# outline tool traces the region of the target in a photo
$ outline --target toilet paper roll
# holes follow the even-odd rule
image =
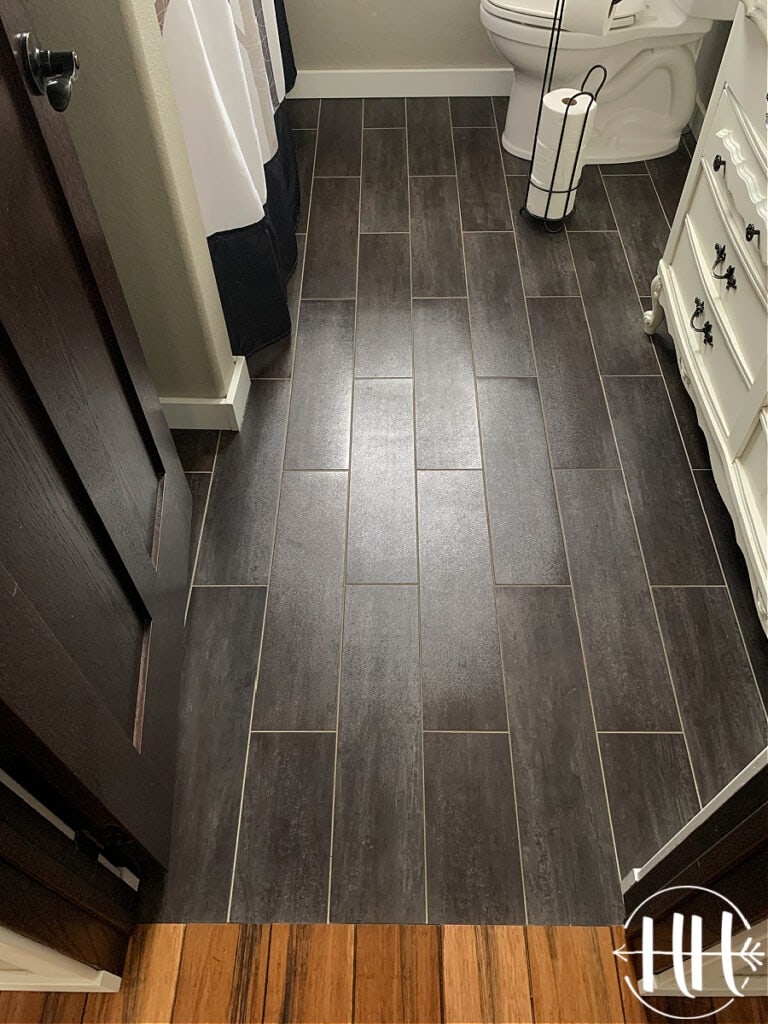
[[[545,94],[537,138],[547,146],[556,149],[559,142],[564,117],[566,122],[562,145],[571,152],[578,146],[583,122],[587,121],[584,139],[587,139],[594,121],[597,105],[590,95],[578,95],[578,90],[567,88],[561,88]]]
[[[563,194],[554,193],[549,200],[549,205],[547,206],[548,196],[547,192],[539,190],[532,185],[530,188],[526,208],[529,213],[539,218],[545,218],[549,220],[561,220],[573,211],[576,195],[575,191],[571,194],[569,199]]]
[[[567,0],[563,15],[562,26],[563,30],[570,32],[604,36],[609,32],[615,15],[617,5],[610,0]]]
[[[551,149],[542,143],[538,143],[535,152],[531,172],[531,179],[542,188],[552,188],[556,190],[564,190],[579,184],[584,163],[583,147],[577,161],[574,153],[562,153],[555,169],[556,150]],[[555,172],[553,181],[553,169]]]

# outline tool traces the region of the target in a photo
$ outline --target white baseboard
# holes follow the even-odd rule
[[[296,84],[289,98],[395,97],[406,96],[508,96],[512,86],[513,70],[508,67],[473,68],[395,69],[310,70],[298,72]]]
[[[221,399],[160,397],[159,401],[166,417],[169,427],[173,429],[207,429],[239,431],[242,425],[247,398],[250,388],[250,381],[246,361],[243,356],[236,356],[234,360],[234,368],[227,395]]]

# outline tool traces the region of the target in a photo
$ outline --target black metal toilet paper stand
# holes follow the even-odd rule
[[[562,123],[549,188],[544,188],[533,181],[532,173],[545,97],[551,91],[560,39],[566,0],[556,0],[553,20],[538,110],[524,203],[520,212],[543,222],[547,230],[553,233],[561,231],[566,217],[571,196],[580,184],[574,181],[584,140],[588,118],[583,119],[569,184],[567,189],[555,189],[555,185],[570,112],[580,97],[589,96],[594,103],[607,80],[607,70],[603,64],[594,64],[585,75],[579,92],[575,93],[567,107]],[[527,209],[531,188],[547,195],[543,216],[533,214]],[[563,217],[552,218],[548,216],[553,196],[564,196]],[[595,90],[587,89],[587,83],[594,72],[602,72],[602,79]]]

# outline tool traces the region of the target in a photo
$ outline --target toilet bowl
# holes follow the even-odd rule
[[[738,0],[620,0],[610,32],[603,36],[565,30],[561,32],[552,88],[579,87],[588,69],[596,64],[604,65],[609,75],[600,96],[593,133],[586,150],[586,163],[620,163],[660,157],[674,151],[693,111],[696,97],[695,53],[697,44],[710,29],[714,18],[729,20],[734,16]],[[503,138],[504,148],[518,157],[530,158],[556,0],[481,0],[480,17],[496,50],[512,65],[514,75]]]

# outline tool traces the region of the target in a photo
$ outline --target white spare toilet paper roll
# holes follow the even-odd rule
[[[573,211],[577,192],[572,192],[569,199],[563,194],[553,193],[547,207],[548,195],[547,191],[541,191],[532,184],[530,188],[526,208],[529,213],[539,218],[556,221],[562,219]]]
[[[564,118],[566,122],[562,145],[571,151],[578,147],[582,126],[587,121],[584,137],[585,144],[591,132],[597,105],[590,95],[578,95],[578,90],[567,88],[561,88],[545,94],[537,139],[550,148],[557,148]]]
[[[562,27],[564,31],[603,36],[609,32],[616,12],[616,5],[610,0],[567,0],[563,14]]]

